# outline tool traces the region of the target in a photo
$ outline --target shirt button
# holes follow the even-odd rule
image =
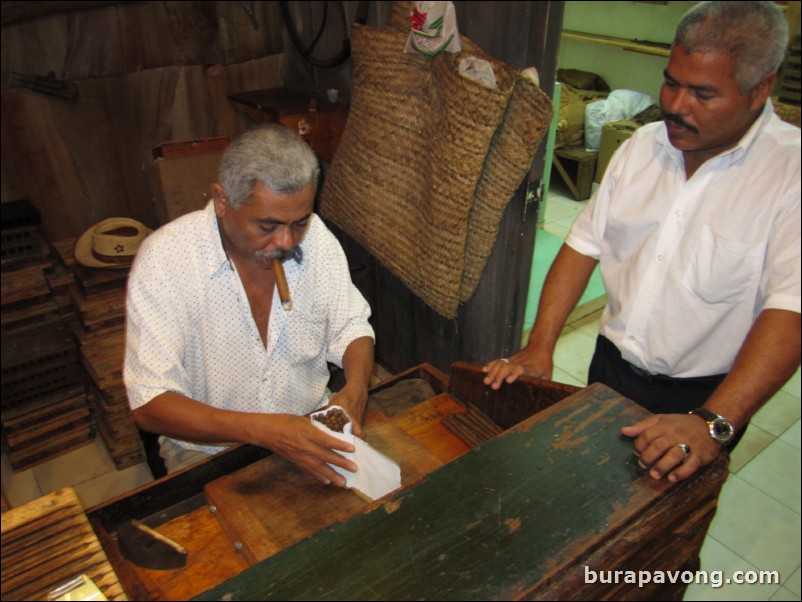
[[[681,217],[683,215],[683,211],[679,210],[678,209],[675,213],[676,217]]]
[[[635,339],[635,336],[630,334],[628,338],[632,341],[636,340]]]
[[[664,260],[664,256],[659,254],[657,258],[659,262],[665,261]]]

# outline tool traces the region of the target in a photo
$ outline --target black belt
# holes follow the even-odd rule
[[[677,378],[664,375],[650,373],[643,369],[628,363],[627,363],[632,372],[641,380],[651,385],[675,388],[680,389],[705,390],[713,390],[726,378],[726,374],[711,376],[683,378]]]

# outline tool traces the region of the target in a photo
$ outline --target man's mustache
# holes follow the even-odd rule
[[[285,261],[295,256],[296,256],[296,249],[301,250],[297,247],[290,249],[278,249],[271,252],[260,250],[258,250],[254,253],[257,257],[270,260],[277,259],[281,261]]]
[[[678,115],[663,112],[663,119],[666,121],[670,121],[698,135],[698,129],[688,123]]]

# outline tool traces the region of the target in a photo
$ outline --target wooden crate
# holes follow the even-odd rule
[[[85,386],[81,386],[72,391],[55,395],[46,396],[30,401],[2,407],[1,417],[3,445],[11,465],[16,470],[23,470],[59,456],[67,452],[90,442],[95,438]]]
[[[75,284],[75,277],[74,272],[63,260],[55,248],[51,246],[51,256],[53,259],[53,263],[51,267],[45,269],[44,273],[46,281],[50,290],[60,307],[72,305],[69,293],[69,288]],[[71,312],[74,313],[74,308]]]
[[[14,470],[25,470],[79,448],[92,442],[95,436],[91,421],[81,422],[65,425],[60,429],[40,439],[28,441],[23,445],[15,447],[10,446],[4,441],[9,462]]]
[[[13,333],[15,330],[26,329],[56,322],[62,322],[62,314],[53,295],[32,302],[1,310],[0,321],[2,325],[3,336]]]
[[[5,272],[25,266],[31,263],[39,263],[48,259],[49,251],[46,243],[39,234],[39,226],[41,222],[41,216],[34,206],[26,199],[2,203],[2,226],[0,230],[0,267],[4,273],[5,279]],[[5,297],[5,288],[2,295]]]
[[[4,271],[33,262],[35,263],[47,259],[49,251],[45,242],[41,237],[36,226],[29,226],[2,230],[0,248],[0,265]]]
[[[51,293],[44,275],[44,270],[53,264],[49,261],[42,261],[11,270],[3,270],[0,286],[3,309],[18,307],[22,304],[48,299]]]
[[[76,423],[90,423],[89,405],[85,388],[81,388],[64,398],[59,399],[43,398],[5,408],[0,413],[0,418],[7,442],[13,446],[19,446],[27,442],[39,440],[48,435],[57,432],[65,425]]]
[[[74,249],[77,238],[69,238],[56,241],[50,243],[51,248],[55,251],[62,264],[68,267],[72,267],[76,263],[74,255]]]
[[[86,375],[81,366],[76,343],[70,332],[62,322],[57,321],[34,327],[16,330],[3,336],[2,341],[2,381],[3,394],[0,405],[5,406],[71,390],[86,383]]]
[[[68,238],[50,244],[58,256],[60,263],[70,269],[77,285],[85,296],[90,296],[94,293],[110,289],[124,289],[126,284],[129,271],[129,267],[114,269],[90,268],[77,263],[74,256],[75,238]]]
[[[143,443],[139,434],[132,422],[131,423],[134,432],[126,436],[122,437],[115,436],[113,429],[103,414],[95,414],[95,424],[99,433],[107,448],[117,470],[122,470],[146,462],[146,454]]]
[[[0,401],[3,445],[12,467],[17,470],[28,468],[90,442],[94,434],[86,392],[87,377],[80,361],[76,339],[64,320],[62,310],[65,306],[64,292],[66,267],[50,247],[37,238],[34,226],[24,228],[26,236],[18,241],[21,245],[30,239],[36,241],[35,250],[22,252],[11,261],[3,260],[2,296],[2,397]],[[3,231],[4,245],[9,245],[9,235],[21,229]],[[54,294],[54,290],[62,294],[61,300]],[[13,269],[8,269],[9,263],[14,263]]]
[[[299,134],[327,164],[332,162],[340,143],[347,119],[347,105],[286,88],[273,88],[230,94],[229,98],[239,112],[257,124],[277,122]]]
[[[227,137],[165,141],[153,151],[154,161],[146,166],[146,170],[154,196],[153,200],[156,216],[160,224],[164,224],[184,214],[204,208],[211,199],[211,185],[217,181],[218,171],[223,154],[230,141]]]
[[[94,290],[91,294],[87,294],[80,286],[72,286],[70,290],[70,296],[77,313],[78,318],[81,324],[87,331],[104,330],[125,323],[125,304],[126,290],[124,286],[117,286],[100,290]]]
[[[74,491],[70,488],[64,488],[2,514],[2,573],[0,579],[0,592],[3,600],[46,600],[50,591],[77,576],[86,574],[109,600],[124,600],[128,599],[99,541],[92,528]]]
[[[145,461],[146,455],[139,431],[132,417],[122,376],[125,339],[125,332],[122,326],[90,332],[81,339],[81,353],[83,365],[92,382],[89,397],[98,431],[105,443],[117,469],[121,470]]]
[[[553,165],[570,191],[576,201],[587,200],[591,194],[598,152],[590,152],[580,147],[562,147],[554,150]]]

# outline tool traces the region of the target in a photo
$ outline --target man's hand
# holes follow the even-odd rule
[[[721,452],[721,445],[710,436],[707,425],[702,418],[694,415],[672,414],[656,415],[620,430],[623,435],[635,438],[634,447],[641,467],[649,469],[649,475],[658,480],[667,475],[669,481],[675,482],[688,478],[699,469],[714,461]],[[689,447],[689,454],[682,450],[682,443]]]
[[[257,444],[270,449],[292,463],[300,469],[312,475],[325,484],[333,484],[343,488],[347,481],[328,464],[333,464],[351,472],[357,472],[357,465],[336,452],[354,452],[353,445],[330,435],[311,424],[311,420],[307,417],[284,414],[260,415],[264,420],[259,430],[263,433],[263,442]]]
[[[353,435],[364,439],[365,437],[362,426],[368,396],[367,389],[354,385],[350,386],[346,385],[342,390],[336,393],[330,398],[328,406],[336,405],[342,407],[351,419],[352,431]]]
[[[553,371],[553,365],[551,353],[526,347],[509,358],[491,360],[482,368],[487,375],[484,379],[484,384],[489,385],[493,390],[498,390],[504,382],[509,383],[514,382],[523,374],[542,379],[550,379]]]

